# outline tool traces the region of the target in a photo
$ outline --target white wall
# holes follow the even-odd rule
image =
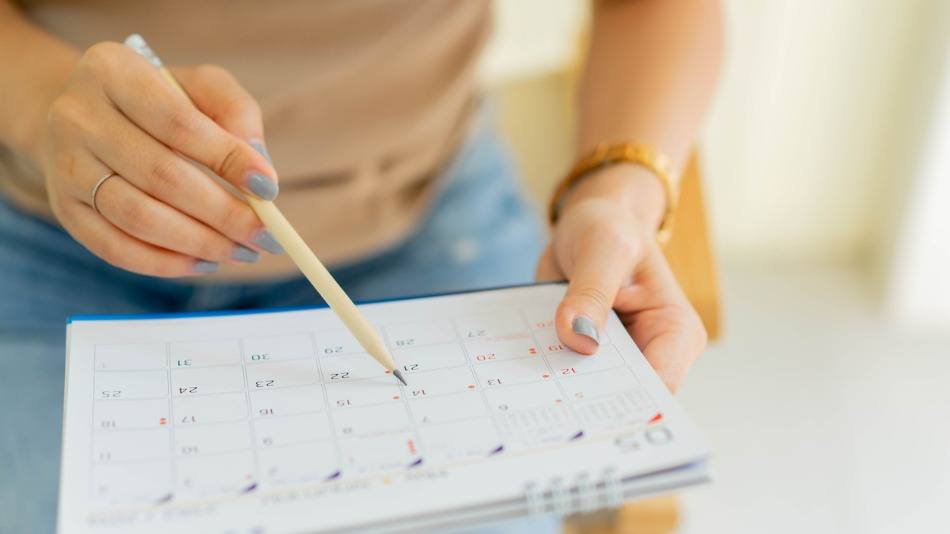
[[[727,2],[729,50],[722,84],[706,130],[704,143],[714,223],[721,245],[726,255],[745,259],[790,260],[860,259],[875,242],[874,227],[878,198],[896,176],[888,175],[892,160],[900,155],[892,142],[901,135],[889,124],[905,93],[904,66],[918,20],[925,15],[920,1],[862,0],[786,0],[765,2],[733,0]]]
[[[917,328],[950,327],[950,4],[945,2],[929,12],[933,23],[921,42],[920,51],[914,56],[921,70],[914,77],[919,86],[915,92],[919,105],[905,120],[916,135],[909,136],[906,155],[897,172],[904,172],[906,188],[889,203],[898,213],[889,241],[882,245],[881,255],[884,279],[886,309],[891,317],[901,324]]]
[[[877,242],[875,223],[878,207],[890,181],[904,178],[888,174],[899,152],[893,142],[904,135],[888,125],[906,103],[906,70],[917,27],[939,0],[725,0],[729,48],[722,81],[704,136],[703,145],[714,230],[723,256],[748,261],[851,259],[863,257]],[[483,72],[490,85],[501,86],[565,67],[575,50],[577,32],[586,19],[588,3],[584,0],[496,0],[496,34],[487,54]],[[538,130],[537,138],[569,134]]]

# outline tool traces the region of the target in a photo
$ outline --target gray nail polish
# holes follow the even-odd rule
[[[204,260],[200,260],[195,263],[194,271],[198,273],[213,273],[218,271],[218,263]]]
[[[249,263],[254,263],[259,260],[260,254],[256,251],[241,245],[236,245],[232,253],[232,259],[240,262]]]
[[[273,236],[268,230],[262,230],[254,239],[254,243],[271,254],[282,254],[284,250],[277,240]]]
[[[254,149],[268,160],[268,162],[273,163],[272,159],[268,151],[262,142],[258,140],[254,140],[249,143]]]
[[[574,318],[572,322],[572,330],[576,333],[583,335],[591,339],[599,345],[599,333],[593,320],[586,316],[581,315]]]
[[[271,201],[275,199],[278,194],[279,189],[277,183],[268,177],[260,173],[252,172],[248,178],[248,188],[256,195],[264,200]]]

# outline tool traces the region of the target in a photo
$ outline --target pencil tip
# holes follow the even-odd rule
[[[405,386],[408,386],[408,384],[404,377],[399,369],[394,369],[393,372],[394,376]]]

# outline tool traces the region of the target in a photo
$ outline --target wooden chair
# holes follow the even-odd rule
[[[699,160],[694,154],[681,180],[680,200],[677,210],[674,229],[670,240],[664,248],[664,252],[679,283],[702,319],[711,341],[717,339],[720,333],[720,317],[719,286],[703,199]],[[679,525],[679,511],[676,496],[670,495],[625,504],[618,509],[571,516],[565,521],[564,534],[673,534]]]

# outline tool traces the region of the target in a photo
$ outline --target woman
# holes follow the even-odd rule
[[[577,151],[579,159],[603,142],[647,143],[670,159],[673,179],[668,181],[646,162],[626,160],[576,174],[555,201],[557,221],[546,249],[534,215],[519,194],[509,158],[479,101],[472,73],[491,16],[487,0],[381,0],[148,2],[39,0],[0,3],[0,294],[0,352],[7,370],[0,374],[2,491],[0,531],[51,531],[54,519],[62,386],[63,320],[73,313],[155,312],[316,304],[320,301],[249,208],[231,190],[274,199],[355,300],[521,282],[566,277],[571,283],[557,314],[557,331],[564,344],[586,355],[596,350],[598,333],[611,306],[620,313],[637,343],[669,386],[675,389],[705,344],[705,332],[669,272],[654,239],[669,207],[667,190],[686,160],[713,86],[719,58],[719,16],[717,3],[685,0],[597,1],[589,59],[582,84]],[[142,57],[113,41],[139,31],[162,56],[191,98],[182,97]]]

